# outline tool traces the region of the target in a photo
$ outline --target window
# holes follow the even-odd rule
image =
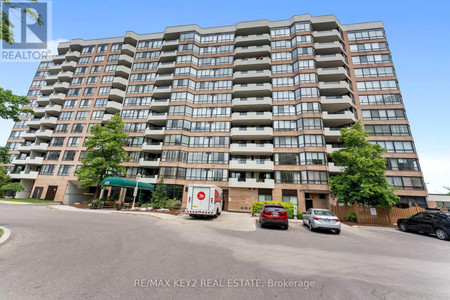
[[[100,73],[100,72],[102,68],[102,66],[92,66],[90,72],[92,74],[96,73]]]
[[[93,61],[93,63],[100,63],[104,62],[105,58],[105,56],[101,55],[103,56],[96,56]]]
[[[108,60],[106,61],[111,62],[115,62],[119,60],[120,54],[112,54],[114,55],[109,55],[108,58]]]
[[[94,46],[84,46],[82,49],[81,54],[92,54],[94,49]]]
[[[326,165],[327,161],[326,154],[322,152],[303,152],[301,153],[300,154],[300,165]]]
[[[301,171],[301,180],[302,184],[328,184],[328,174],[327,172],[319,171]]]
[[[121,50],[122,48],[122,43],[114,43],[113,45],[112,43],[111,50],[109,51],[113,52],[117,52]]]
[[[287,148],[294,148],[298,147],[298,142],[297,137],[291,136],[277,136],[275,137],[274,138],[274,147]]]
[[[86,74],[87,70],[87,67],[77,67],[75,70],[74,74],[77,75]]]
[[[386,42],[376,42],[374,43],[369,43],[351,44],[350,47],[350,51],[353,52],[366,52],[377,51],[388,50],[388,47]]]
[[[407,136],[411,135],[410,130],[408,125],[400,124],[394,124],[390,125],[365,125],[365,129],[368,131],[371,136]]]
[[[50,146],[62,146],[64,144],[65,138],[63,137],[56,137],[52,138],[50,142]]]
[[[79,120],[85,120],[87,119],[88,111],[79,111],[78,113],[77,111],[76,118],[74,119]]]
[[[61,151],[57,151],[54,150],[50,151],[49,151],[46,153],[45,160],[51,160],[55,161],[59,160],[59,158]]]
[[[58,176],[69,176],[71,171],[72,166],[70,165],[61,165],[58,172]]]
[[[385,94],[383,95],[361,95],[359,96],[360,104],[363,105],[383,105],[398,104],[402,104],[402,99],[400,95],[401,94]]]
[[[423,179],[420,177],[396,177],[386,176],[387,181],[392,187],[396,187],[401,188],[405,190],[424,190],[424,186]]]
[[[367,40],[374,39],[378,39],[385,38],[384,30],[382,29],[371,29],[369,30],[351,31],[347,33],[349,42],[350,41]]]
[[[420,170],[417,159],[403,158],[386,158],[386,169],[388,170],[401,171],[420,171]]]
[[[324,147],[325,145],[325,140],[323,135],[301,135],[298,137],[299,143],[299,147]]]
[[[151,93],[153,89],[153,85],[147,84],[149,85],[129,85],[127,88],[127,93],[131,94],[140,93]]]
[[[92,99],[91,101],[91,99],[84,99],[80,101],[80,106],[78,107],[83,108],[87,108],[91,106]]]
[[[95,103],[95,107],[106,107],[106,103],[107,105],[108,99],[106,98],[102,98],[100,99],[96,99]]]
[[[89,78],[88,76],[87,83],[88,84],[90,85],[97,84],[98,80],[98,76],[90,76]]]
[[[378,67],[374,68],[368,68],[354,69],[355,75],[357,77],[374,77],[391,76],[395,76],[394,68],[392,67]]]
[[[69,137],[69,139],[67,145],[69,147],[74,147],[78,146],[80,141],[81,141],[81,137]]]
[[[67,95],[69,97],[79,96],[81,91],[81,89],[79,88],[72,88],[68,90]]]
[[[71,85],[82,85],[84,81],[84,77],[76,77],[71,80]]]
[[[146,123],[125,123],[124,126],[124,132],[144,132],[146,127]]]
[[[372,64],[385,63],[389,63],[391,62],[391,58],[389,54],[379,54],[375,55],[369,55],[357,56],[353,56],[352,59],[353,64]]]
[[[63,157],[63,161],[73,161],[75,157],[76,153],[76,151],[72,150],[66,150],[64,153]]]
[[[71,120],[73,116],[73,112],[65,111],[66,112],[61,112],[58,119],[61,120]]]
[[[103,110],[99,111],[101,110],[97,110],[93,111],[91,116],[91,120],[100,120],[102,119],[105,112]]]
[[[124,102],[124,106],[150,106],[152,99],[152,97],[127,97]]]
[[[78,123],[76,124],[74,124],[72,128],[72,131],[70,132],[75,133],[82,133],[84,128],[84,124]]]
[[[91,60],[91,59],[90,55],[89,57],[81,57],[78,62],[78,64],[89,64]]]
[[[415,149],[412,141],[371,141],[371,143],[380,145],[382,147],[388,150],[387,151],[387,152],[394,153],[415,153]]]
[[[129,81],[132,82],[140,82],[151,81],[155,79],[156,73],[139,73],[137,74],[131,74],[130,77]]]
[[[98,95],[109,95],[111,90],[111,87],[100,87],[99,90]]]
[[[88,87],[84,89],[84,91],[83,95],[86,96],[90,96],[94,95],[95,91],[96,88],[92,87]]]
[[[55,128],[55,133],[64,133],[68,132],[68,128],[69,124],[57,124]]]
[[[52,165],[46,164],[44,165],[42,165],[42,167],[40,171],[40,174],[43,175],[53,175],[55,171],[56,167],[56,165]]]
[[[393,109],[391,110],[362,110],[362,116],[364,120],[402,120],[406,119],[406,115],[404,110],[402,109]]]
[[[296,205],[298,204],[297,195],[297,190],[282,190],[282,202],[290,202]]]
[[[103,72],[108,73],[112,73],[116,71],[117,65],[106,65],[105,67],[105,71]],[[100,65],[99,67],[101,68]]]
[[[357,82],[357,87],[358,91],[371,91],[386,90],[399,89],[398,84],[396,80],[386,80],[382,81],[367,81]]]
[[[103,76],[102,80],[102,84],[112,83],[114,80],[114,75],[106,75],[104,76]]]
[[[275,153],[275,165],[299,165],[299,154],[295,153]]]

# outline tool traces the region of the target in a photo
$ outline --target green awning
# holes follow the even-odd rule
[[[104,179],[101,183],[102,186],[117,186],[131,188],[135,188],[136,186],[136,182],[137,181],[118,177],[109,177]],[[154,185],[147,183],[142,182],[138,182],[138,187],[139,189],[148,190],[154,190]]]

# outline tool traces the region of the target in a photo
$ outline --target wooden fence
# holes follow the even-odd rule
[[[378,207],[369,207],[355,202],[353,205],[331,205],[331,211],[339,218],[344,220],[347,219],[347,215],[350,211],[355,213],[356,217],[356,222],[363,224],[386,225],[392,225],[397,222],[398,219],[403,218],[407,218],[415,214],[426,210],[417,206],[402,209],[404,208],[397,208],[395,207],[390,210],[384,208]]]

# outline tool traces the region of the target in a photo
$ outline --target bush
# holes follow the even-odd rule
[[[181,207],[181,201],[175,198],[174,198],[172,199],[171,199],[167,201],[165,206],[167,206],[165,207],[171,210],[176,209],[180,209]]]
[[[91,209],[96,209],[101,208],[101,202],[98,200],[93,200],[91,203]]]
[[[289,219],[293,219],[294,215],[294,204],[290,202],[272,201],[260,201],[258,202],[254,202],[252,205],[252,214],[260,213],[261,209],[262,209],[263,205],[267,203],[280,204],[284,207],[287,212],[288,216]]]
[[[124,207],[124,203],[120,201],[117,201],[114,206],[116,210],[122,210]]]
[[[297,215],[297,219],[299,219],[299,220],[303,219],[303,213],[302,212],[298,212]]]
[[[347,220],[351,222],[356,222],[356,214],[354,212],[350,211],[347,214]]]

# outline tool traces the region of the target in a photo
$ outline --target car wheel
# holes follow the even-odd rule
[[[339,235],[341,231],[340,229],[337,229],[333,232],[335,232],[335,234]]]
[[[435,231],[437,237],[441,240],[448,240],[449,238],[449,236],[443,229],[439,228]]]
[[[397,226],[399,226],[399,229],[403,232],[407,232],[408,230],[407,225],[403,223],[401,223]]]
[[[287,223],[283,228],[284,230],[288,230],[289,226]]]
[[[217,218],[219,214],[219,210],[217,208],[216,213],[215,215],[214,213],[214,218]]]
[[[265,228],[264,222],[263,224],[261,221],[260,226],[261,228]]]
[[[316,229],[314,229],[311,221],[309,221],[309,225],[310,231],[314,231]]]

